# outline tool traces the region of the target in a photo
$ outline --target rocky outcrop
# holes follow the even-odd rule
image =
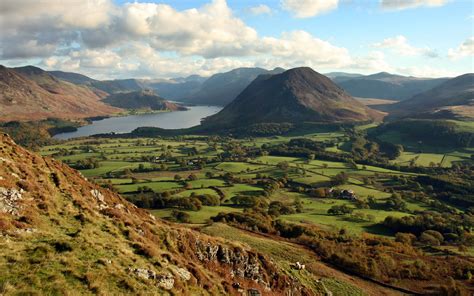
[[[19,202],[22,198],[22,194],[23,190],[22,189],[18,190],[13,188],[12,189],[8,189],[1,187],[0,188],[0,212],[7,213],[13,215],[18,215],[18,211],[20,208]]]

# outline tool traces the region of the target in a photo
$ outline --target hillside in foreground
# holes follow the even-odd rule
[[[0,289],[4,295],[23,293],[67,294],[73,291],[79,294],[133,294],[137,293],[164,294],[168,293],[181,295],[186,294],[236,294],[254,289],[264,294],[281,295],[291,290],[294,295],[312,294],[298,282],[281,273],[268,258],[241,245],[233,244],[157,220],[146,211],[139,209],[112,192],[90,183],[78,172],[59,162],[33,154],[18,146],[3,133],[0,137],[0,245],[2,249],[0,260]]]

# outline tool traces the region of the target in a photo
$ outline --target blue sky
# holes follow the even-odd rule
[[[460,0],[364,0],[314,0],[248,1],[202,0],[154,1],[93,0],[87,1],[73,0],[67,5],[58,0],[42,0],[52,5],[42,5],[48,8],[32,7],[31,1],[5,0],[4,5],[11,5],[3,19],[8,21],[8,27],[0,29],[4,37],[0,41],[0,63],[8,65],[32,63],[45,68],[80,72],[100,78],[120,78],[127,77],[164,78],[198,73],[205,76],[243,66],[277,67],[310,66],[321,72],[340,71],[367,73],[386,71],[406,75],[433,77],[452,76],[474,71],[474,1]],[[45,8],[41,18],[34,13]]]

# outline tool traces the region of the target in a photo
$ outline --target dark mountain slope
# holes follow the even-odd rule
[[[319,122],[354,122],[369,121],[381,116],[379,113],[366,107],[339,88],[328,78],[309,68],[304,67],[292,69],[276,75],[261,75],[256,79],[230,104],[217,114],[205,119],[203,126],[230,126],[274,122],[302,122],[306,121]]]

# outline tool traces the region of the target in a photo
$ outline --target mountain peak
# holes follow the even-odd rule
[[[322,122],[343,122],[370,121],[376,113],[351,97],[328,78],[308,67],[300,67],[298,68],[290,69],[280,74],[270,75],[261,75],[256,79],[243,91],[239,94],[235,100],[221,111],[205,120],[203,125],[223,125],[227,126],[247,124],[275,122],[301,122],[305,121]]]
[[[30,75],[38,75],[46,73],[47,72],[38,67],[30,65],[26,66],[20,67],[18,67],[12,69],[23,74]]]

